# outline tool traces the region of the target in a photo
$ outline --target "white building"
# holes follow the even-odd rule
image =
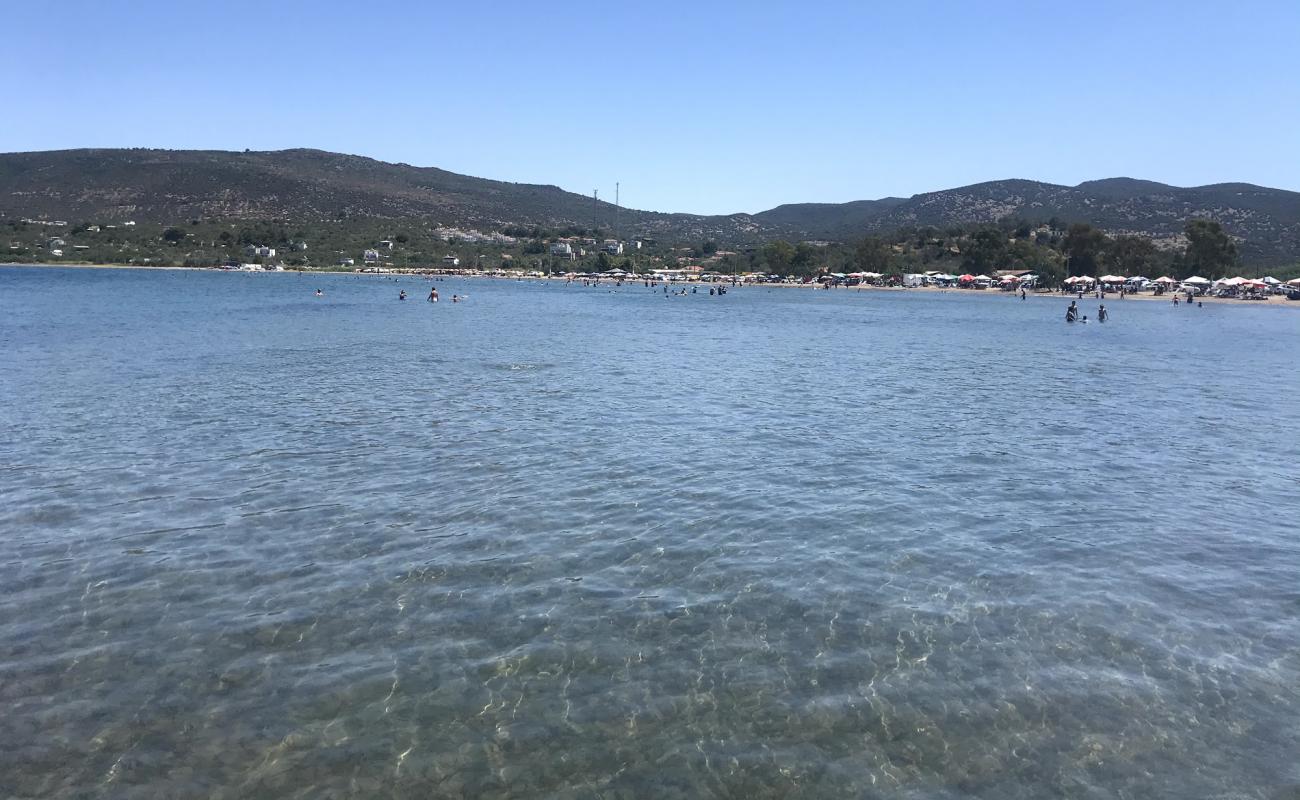
[[[374,264],[379,262],[379,251],[372,249],[366,249],[363,253],[363,259],[366,264]]]
[[[567,242],[556,242],[550,245],[549,251],[551,256],[572,261],[575,257],[574,251],[571,245]]]
[[[272,258],[276,256],[276,250],[268,246],[263,246],[251,245],[246,248],[246,252],[251,256],[255,257]]]
[[[624,249],[623,243],[612,239],[608,239],[603,242],[602,248],[603,252],[612,255],[619,255],[623,253]]]
[[[459,266],[460,262],[459,258],[453,255],[447,255],[441,260],[444,267],[455,267]]]

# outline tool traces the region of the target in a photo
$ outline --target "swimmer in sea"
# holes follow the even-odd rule
[[[453,294],[452,301],[454,303],[458,303],[460,302],[460,298],[457,294]]]
[[[406,291],[402,290],[399,293],[399,300],[403,301],[407,299]]]
[[[319,297],[323,296],[323,293],[321,289],[317,289],[315,292],[315,297]]]

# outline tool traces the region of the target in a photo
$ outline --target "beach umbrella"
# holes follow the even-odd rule
[[[1211,283],[1208,279],[1200,276],[1193,276],[1182,281],[1187,284],[1193,284],[1198,285]]]
[[[1300,286],[1300,278],[1287,281],[1287,285],[1294,286]]]
[[[880,273],[872,272],[864,272],[859,275],[865,278],[878,278],[884,276]]]
[[[1262,279],[1262,282],[1268,285],[1279,285],[1281,282],[1275,278],[1267,276]]]
[[[1167,276],[1163,276],[1152,282],[1156,283],[1160,283],[1171,284],[1177,282],[1172,278]]]
[[[986,275],[982,274],[981,275],[975,276],[974,280],[983,280],[990,281],[993,279]]]
[[[1125,278],[1121,276],[1111,275],[1105,275],[1107,276],[1102,276],[1099,280],[1104,283],[1113,283],[1124,282]]]
[[[968,274],[964,274],[957,278],[961,282],[969,282],[975,280],[975,276]]]

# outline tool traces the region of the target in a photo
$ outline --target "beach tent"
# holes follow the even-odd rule
[[[874,272],[864,272],[860,274],[861,277],[870,279],[883,277],[883,274]]]
[[[975,276],[968,274],[963,274],[957,278],[958,281],[963,283],[970,282],[977,280]]]
[[[1267,276],[1262,279],[1262,282],[1270,286],[1276,286],[1282,284],[1279,280],[1270,276]]]
[[[1103,283],[1120,283],[1125,282],[1125,278],[1121,276],[1111,275],[1100,276],[1099,280]]]
[[[1287,281],[1287,285],[1292,286],[1300,286],[1300,278]]]
[[[1167,276],[1163,276],[1152,282],[1156,283],[1167,284],[1173,284],[1178,282],[1174,279]]]
[[[1183,283],[1197,285],[1207,284],[1212,283],[1207,279],[1200,276],[1193,276],[1184,280]]]

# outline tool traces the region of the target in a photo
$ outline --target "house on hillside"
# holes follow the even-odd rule
[[[602,251],[611,255],[620,255],[624,252],[624,247],[623,243],[612,239],[606,239],[602,245]]]
[[[246,247],[246,253],[250,256],[254,257],[271,258],[276,256],[276,249],[268,246],[250,245]]]
[[[364,263],[372,265],[378,263],[380,258],[379,252],[374,249],[366,249],[363,253],[363,259]]]
[[[458,267],[460,263],[459,257],[452,255],[443,256],[442,263],[444,267]]]
[[[575,258],[575,253],[570,243],[561,241],[551,244],[549,250],[551,256],[565,260],[573,261]]]

